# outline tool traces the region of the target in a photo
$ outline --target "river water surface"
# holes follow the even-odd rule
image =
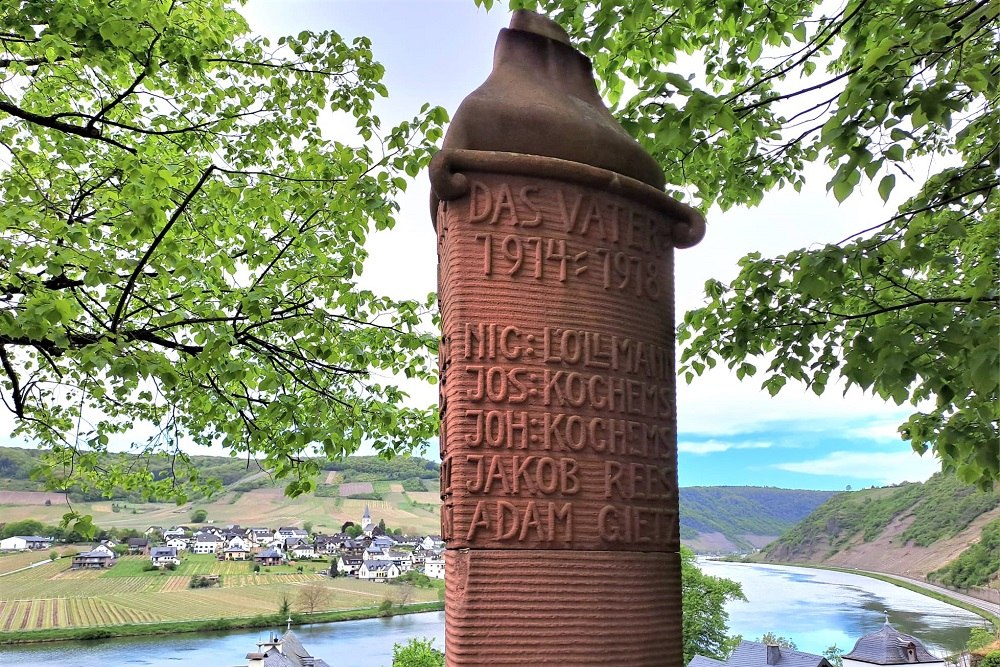
[[[768,631],[793,639],[800,650],[818,654],[834,643],[848,652],[860,636],[879,629],[887,613],[893,626],[922,640],[931,651],[939,655],[961,651],[972,628],[983,624],[979,616],[881,581],[855,575],[801,568],[701,561],[700,565],[707,573],[740,581],[749,601],[729,604],[730,631],[755,640]],[[0,648],[0,665],[23,667],[104,667],[108,665],[156,667],[230,667],[246,663],[245,654],[255,650],[257,642],[267,638],[267,631],[240,631],[185,634],[168,637],[123,638],[82,642],[64,642]],[[414,637],[434,638],[436,647],[443,647],[444,613],[439,612],[389,618],[295,627],[307,650],[337,667],[390,667],[393,644]]]
[[[971,628],[983,626],[983,619],[975,614],[885,582],[859,575],[815,569],[767,565],[756,565],[700,560],[699,565],[706,573],[731,579],[741,583],[747,602],[731,602],[727,607],[730,617],[730,632],[755,641],[768,631],[792,639],[799,650],[818,654],[835,644],[847,653],[861,636],[878,630],[886,619],[898,630],[920,639],[931,652],[941,656],[961,651],[965,647]]]

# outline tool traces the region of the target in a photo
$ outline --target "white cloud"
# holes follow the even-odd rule
[[[898,429],[901,421],[881,421],[850,429],[847,434],[853,437],[877,441],[899,441],[901,437]]]
[[[678,452],[697,455],[701,455],[724,452],[732,450],[759,449],[767,449],[772,447],[772,443],[759,441],[755,442],[730,442],[715,440],[710,440],[701,442],[693,442],[687,441],[679,442],[678,447]]]
[[[773,464],[774,468],[792,472],[822,476],[835,476],[866,480],[884,485],[908,481],[912,482],[923,481],[940,470],[940,461],[929,455],[922,457],[911,451],[902,450],[897,452],[835,451],[821,458],[798,462],[792,462]]]

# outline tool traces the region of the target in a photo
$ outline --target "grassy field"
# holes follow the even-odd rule
[[[303,563],[303,574],[291,566],[264,568],[260,574],[254,574],[249,563],[218,562],[211,556],[188,555],[177,570],[149,572],[141,570],[146,561],[143,557],[124,557],[110,570],[71,571],[69,557],[0,578],[0,633],[10,632],[179,622],[218,619],[242,619],[275,613],[286,598],[295,610],[304,611],[303,588],[314,585],[321,587],[323,594],[315,612],[375,608],[384,601],[419,603],[437,601],[437,590],[370,583],[346,578],[331,579],[314,573],[326,563],[313,562]],[[220,574],[222,587],[206,589],[188,589],[191,577],[198,574]],[[14,556],[3,556],[0,565]]]
[[[0,553],[0,576],[12,571],[27,567],[37,562],[49,559],[52,548],[39,551],[13,552]],[[55,550],[61,554],[70,550],[66,547],[56,547]]]

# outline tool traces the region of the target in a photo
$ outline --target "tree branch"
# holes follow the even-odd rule
[[[995,188],[1000,185],[1000,181],[995,181],[985,185],[946,199],[915,209],[898,214],[889,219],[853,234],[839,241],[836,245],[841,245],[853,239],[886,226],[901,219],[932,210],[953,203],[971,195],[977,194],[981,192],[990,192]]]
[[[202,175],[197,183],[174,212],[166,224],[152,241],[130,276],[123,290],[111,320],[109,328],[112,332],[116,331],[124,308],[129,298],[137,280],[144,267],[173,225],[181,216],[194,197],[198,193],[215,169],[215,166],[209,166]]]
[[[22,393],[18,377],[9,358],[5,347],[0,344],[0,360],[7,375],[12,385],[12,398],[14,406],[14,412],[17,417],[24,418],[24,397]]]
[[[81,126],[63,122],[51,116],[43,116],[20,108],[4,100],[0,100],[0,110],[30,123],[90,139],[94,139],[115,146],[132,154],[137,154],[136,150],[113,139],[102,136],[101,131],[94,127]]]
[[[891,306],[887,306],[863,313],[857,314],[840,313],[833,311],[827,311],[816,309],[809,309],[820,314],[835,317],[843,321],[849,321],[902,310],[921,305],[931,305],[952,303],[969,305],[973,303],[985,302],[1000,303],[1000,297],[990,297],[979,299],[975,299],[951,297],[943,297],[941,298],[934,298],[920,299]],[[820,324],[823,322],[811,322],[807,324]]]
[[[734,113],[739,113],[748,112],[765,105],[778,101],[788,99],[820,89],[837,81],[853,74],[861,70],[861,66],[857,66],[846,71],[835,77],[828,80],[791,93],[764,98],[754,103],[739,107],[733,108]]]

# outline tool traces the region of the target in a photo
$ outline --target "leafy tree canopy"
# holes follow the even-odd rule
[[[834,5],[813,0],[735,2],[660,0],[593,2],[570,0],[513,0],[512,5],[542,9],[569,30],[578,46],[593,59],[595,70],[622,123],[662,163],[671,193],[680,198],[691,189],[700,208],[758,204],[767,192],[785,187],[801,188],[810,163],[825,163],[833,174],[826,187],[839,203],[870,181],[885,201],[900,181],[913,181],[916,193],[884,220],[837,243],[796,250],[774,258],[752,253],[742,259],[736,279],[706,283],[707,305],[686,314],[679,337],[685,344],[681,369],[688,381],[722,361],[741,378],[763,374],[763,387],[774,396],[790,379],[804,383],[820,395],[837,379],[916,409],[899,431],[918,453],[930,449],[965,481],[986,485],[1000,477],[1000,400],[1000,296],[998,292],[1000,149],[1000,55],[999,4],[985,0],[850,0]]]
[[[414,638],[405,644],[395,644],[393,648],[393,658],[392,667],[444,667],[444,654],[440,651],[433,648],[433,640],[418,638]]]
[[[425,163],[447,117],[442,109],[425,107],[415,119],[384,130],[371,108],[386,92],[368,38],[346,41],[333,31],[302,33],[273,42],[253,34],[233,4],[222,0],[23,1],[0,6],[0,397],[15,419],[14,435],[53,450],[47,474],[56,487],[65,477],[106,490],[140,488],[162,497],[184,497],[181,439],[217,446],[292,478],[286,490],[292,495],[310,490],[319,464],[302,455],[342,456],[369,439],[385,454],[406,450],[435,433],[434,410],[401,408],[405,396],[391,380],[394,375],[433,379],[433,339],[418,327],[431,302],[394,301],[357,288],[368,231],[392,227],[396,196]],[[353,119],[360,137],[352,144],[325,137],[316,122],[324,115]],[[101,465],[96,456],[112,442],[134,442],[135,458]],[[159,453],[171,456],[171,474],[155,479],[141,461]]]
[[[789,638],[782,636],[780,636],[772,632],[766,632],[757,642],[769,645],[775,645],[793,650],[797,649],[795,642]]]
[[[732,637],[728,635],[728,614],[724,607],[729,600],[746,600],[740,585],[732,580],[705,574],[696,565],[694,552],[683,546],[681,552],[682,605],[683,617],[682,631],[684,664],[688,664],[696,654],[724,661],[741,640],[739,636]]]

